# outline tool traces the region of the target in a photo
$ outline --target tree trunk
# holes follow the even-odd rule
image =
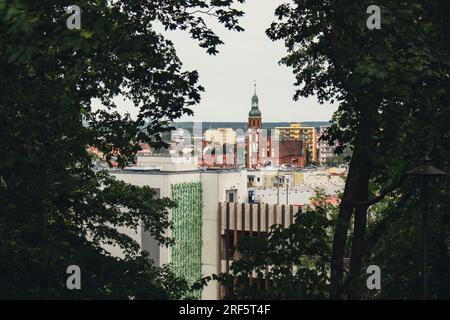
[[[350,167],[342,200],[339,210],[333,242],[331,261],[331,286],[330,299],[342,299],[344,291],[343,285],[344,261],[344,257],[346,246],[349,226],[351,217],[355,208],[353,203],[357,201],[368,201],[368,189],[371,171],[370,158],[370,141],[371,125],[370,121],[361,121],[359,127],[357,139],[355,141],[354,152],[350,163]],[[361,269],[361,262],[363,254],[365,232],[367,219],[367,207],[360,207],[355,210],[354,238],[352,244],[351,268],[352,274]]]
[[[368,190],[369,177],[367,168],[356,166],[356,161],[352,161],[358,156],[355,154],[351,161],[349,172],[347,179],[343,197],[340,207],[335,231],[333,240],[331,272],[331,299],[342,299],[343,285],[344,258],[350,221],[354,208],[351,202],[355,200],[367,201],[367,192],[365,192],[366,196],[361,198],[364,194],[364,190]],[[364,237],[365,232],[366,214],[363,212],[365,208],[361,208],[357,210],[355,218],[355,229],[358,235],[353,238],[352,250],[356,241],[360,241],[360,234]],[[352,251],[352,261],[355,253]],[[365,226],[362,229],[361,225]]]
[[[347,298],[352,300],[361,299],[361,285],[360,281],[361,277],[362,260],[364,255],[366,237],[367,215],[367,207],[358,207],[355,211],[354,228],[351,251],[350,269],[349,280],[349,285],[347,293]],[[368,183],[366,184],[361,182],[360,185],[361,189],[358,190],[358,198],[362,200],[368,200],[368,187],[369,177],[367,174],[367,178],[362,179]]]
[[[344,201],[353,193],[357,180],[357,173],[350,166],[343,197],[343,201],[341,202],[337,219],[333,242],[331,261],[331,288],[330,299],[342,299],[342,293],[341,289],[342,285],[344,262],[344,256],[347,238],[347,234],[349,226],[349,223],[353,208],[349,204]]]

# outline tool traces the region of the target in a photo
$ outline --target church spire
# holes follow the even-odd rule
[[[256,93],[256,79],[254,82],[254,94],[252,98],[252,102],[251,111],[249,112],[249,116],[252,117],[261,117],[261,113],[259,109],[259,101],[258,97]]]

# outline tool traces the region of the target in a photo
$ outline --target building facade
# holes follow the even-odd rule
[[[280,142],[285,141],[303,141],[306,145],[307,150],[310,155],[309,161],[316,162],[317,160],[317,133],[316,128],[312,127],[304,127],[297,123],[293,123],[288,127],[275,127],[275,139],[279,140]]]
[[[306,153],[307,147],[303,140],[285,140],[279,142],[278,161],[278,165],[292,165],[298,167],[304,167],[306,163]]]
[[[229,145],[233,145],[237,143],[237,138],[236,131],[231,128],[218,128],[216,129],[209,129],[205,131],[204,136],[204,141],[211,143],[216,143],[222,145],[228,144]]]
[[[137,163],[142,165],[121,170],[111,170],[110,174],[122,181],[138,186],[148,186],[155,190],[157,197],[167,197],[177,202],[178,207],[170,211],[169,220],[173,221],[174,226],[172,230],[167,230],[166,235],[171,237],[175,240],[175,244],[168,248],[160,245],[141,225],[137,233],[132,230],[120,229],[119,231],[131,237],[141,245],[141,250],[148,252],[151,259],[159,266],[170,263],[176,275],[182,276],[192,283],[204,276],[217,273],[218,267],[217,252],[220,240],[217,235],[217,228],[218,220],[217,209],[218,203],[245,203],[247,199],[247,179],[245,170],[198,170],[195,163],[196,158],[150,157]],[[212,280],[203,291],[196,294],[197,298],[208,299],[217,299],[218,283]],[[123,257],[123,253],[117,247],[105,245],[105,249],[115,256]]]
[[[315,197],[320,193],[329,198],[335,197],[344,190],[345,182],[345,169],[334,168],[334,170],[304,170],[291,167],[282,169],[278,168],[262,168],[247,174],[247,184],[249,192],[249,199],[252,203],[256,203],[274,205],[291,205],[302,206],[310,204],[310,200]]]
[[[319,163],[322,165],[326,165],[330,163],[333,159],[335,155],[334,154],[335,147],[334,146],[330,146],[328,141],[323,141],[319,138],[325,135],[326,135],[327,131],[329,128],[328,126],[322,126],[320,127],[319,136],[318,146],[319,152]]]

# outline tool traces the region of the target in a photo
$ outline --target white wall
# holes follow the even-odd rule
[[[201,182],[203,190],[202,236],[202,270],[203,276],[208,276],[218,271],[217,259],[218,255],[217,249],[219,239],[217,235],[217,228],[218,220],[217,214],[218,202],[226,202],[226,190],[237,190],[237,196],[236,201],[240,203],[247,201],[247,171],[241,171],[221,170],[182,172],[175,172],[141,171],[132,170],[128,171],[111,171],[112,175],[125,182],[138,186],[148,186],[158,190],[161,197],[171,197],[171,184],[186,182]],[[159,265],[170,263],[170,248],[161,247],[147,232],[142,233],[139,227],[139,233],[133,235],[131,230],[120,230],[131,236],[140,243],[144,247],[141,249],[148,251],[152,259]],[[217,299],[217,283],[211,282],[204,290],[202,296],[203,299]],[[107,250],[120,257],[120,252],[115,248],[108,247]]]
[[[155,172],[117,171],[118,172],[111,171],[110,173],[118,179],[137,186],[147,186],[159,190],[160,197],[164,198],[165,197],[170,198],[171,194],[171,184],[186,182],[200,182],[200,176],[198,172],[173,174],[169,174],[162,172]],[[148,252],[155,263],[160,266],[170,262],[170,249],[160,245],[148,232],[143,232],[140,227],[140,232],[136,237],[141,245],[141,249]],[[131,235],[131,230],[125,229],[120,231],[128,235]],[[117,254],[117,249],[113,249],[112,254]],[[166,236],[170,236],[169,230],[166,231]],[[169,211],[169,219],[171,218]]]
[[[271,204],[269,205],[277,204],[278,193],[279,191],[279,204],[302,205],[309,204],[310,198],[316,195],[315,191],[311,188],[303,186],[294,186],[293,188],[289,188],[288,193],[288,199],[286,199],[286,189],[280,187],[279,190],[276,188],[255,188],[254,191],[255,196],[255,200],[263,204]]]
[[[162,171],[178,171],[180,172],[193,170],[197,170],[198,166],[198,157],[181,157],[175,156],[169,157],[141,156],[137,160],[137,167],[127,168],[130,170],[139,170],[140,167],[144,167],[158,169]]]
[[[226,202],[226,191],[236,189],[237,191],[237,202],[245,202],[247,199],[247,178],[246,171],[224,171],[210,172],[206,171],[201,173],[201,180],[203,187],[203,196],[204,208],[202,226],[203,241],[202,252],[202,271],[204,276],[208,276],[218,271],[218,263],[217,259],[218,255],[218,245],[220,240],[217,227],[218,223],[218,218],[217,214],[218,206],[218,202]],[[205,288],[202,295],[202,299],[216,299],[218,287],[217,281],[213,281]]]

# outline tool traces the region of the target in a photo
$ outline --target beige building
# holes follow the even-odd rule
[[[274,205],[305,205],[310,204],[310,200],[317,195],[319,191],[327,196],[334,197],[343,192],[345,184],[345,168],[333,168],[333,170],[308,170],[302,171],[276,170],[259,170],[255,172],[248,172],[247,181],[248,181],[249,195],[254,203]]]
[[[237,139],[235,130],[231,128],[220,128],[216,129],[209,129],[205,131],[204,136],[204,140],[208,142],[217,143],[221,145],[225,144],[232,145],[236,144]]]
[[[254,187],[265,188],[269,188],[276,187],[280,185],[285,185],[287,182],[289,186],[294,186],[302,183],[304,179],[304,174],[302,171],[292,170],[280,170],[279,168],[271,167],[264,167],[247,173],[247,186],[250,188]]]

